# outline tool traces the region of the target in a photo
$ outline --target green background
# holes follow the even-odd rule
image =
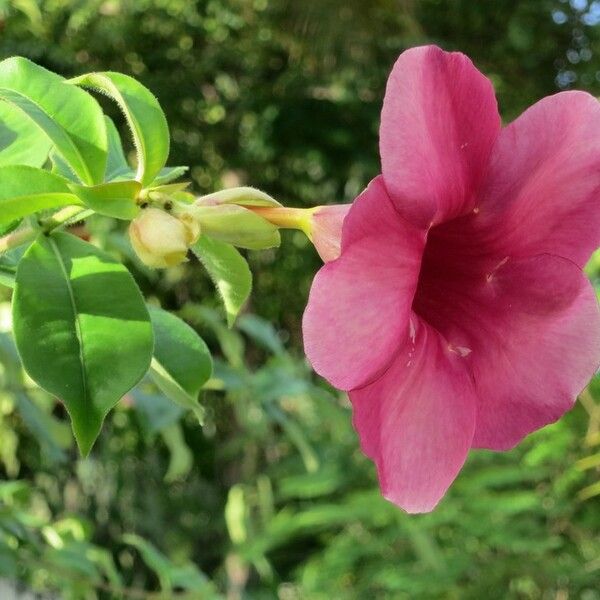
[[[99,217],[88,224],[93,241],[126,263],[151,301],[181,315],[201,333],[215,355],[215,374],[205,395],[206,421],[202,429],[194,417],[164,400],[148,380],[127,396],[110,416],[90,458],[79,459],[63,408],[21,376],[8,333],[0,333],[0,575],[43,591],[59,590],[64,598],[278,598],[282,600],[339,598],[600,599],[600,386],[591,386],[574,410],[509,453],[473,452],[453,488],[434,514],[409,517],[380,498],[372,464],[360,454],[347,401],[311,373],[302,354],[300,319],[319,257],[300,234],[286,233],[281,249],[247,253],[255,278],[252,300],[234,331],[228,331],[211,283],[196,260],[165,272],[148,271],[135,260],[119,223]],[[19,53],[66,77],[94,70],[116,70],[136,77],[159,97],[173,134],[169,165],[188,164],[198,194],[236,185],[256,185],[287,205],[306,206],[351,201],[378,171],[377,131],[385,80],[397,55],[407,47],[431,42],[467,53],[494,82],[506,123],[544,95],[575,87],[600,95],[600,2],[587,0],[368,0],[205,0],[0,0],[0,59]],[[9,291],[0,291],[0,330],[7,331]],[[101,101],[126,138],[125,122],[112,104]],[[591,262],[589,274],[597,280],[600,260]]]

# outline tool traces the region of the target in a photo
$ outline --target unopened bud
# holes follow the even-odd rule
[[[176,265],[185,260],[189,246],[199,238],[200,228],[197,222],[191,218],[177,218],[160,209],[152,208],[147,208],[135,219],[130,223],[129,232],[132,245],[138,256],[146,265],[156,268],[164,268]]]
[[[282,207],[252,207],[253,212],[277,226],[281,228],[297,229],[303,231],[311,241],[324,262],[328,262],[339,257],[341,249],[342,226],[351,204],[327,205],[309,209],[305,209]]]

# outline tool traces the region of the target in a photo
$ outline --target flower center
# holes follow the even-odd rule
[[[479,293],[483,286],[489,285],[493,277],[494,270],[506,262],[508,257],[499,266],[497,255],[493,255],[486,241],[476,233],[472,225],[474,216],[470,215],[433,227],[429,232],[423,256],[416,293],[413,302],[413,310],[445,337],[449,345],[449,350],[463,357],[468,356],[472,352],[469,332],[480,308]]]

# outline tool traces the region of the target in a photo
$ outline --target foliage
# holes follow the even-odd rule
[[[0,420],[0,459],[5,480],[0,486],[0,574],[40,590],[59,590],[65,598],[317,598],[598,598],[600,539],[599,501],[600,385],[594,381],[573,412],[507,454],[475,452],[442,506],[431,515],[408,517],[380,498],[372,465],[359,452],[348,403],[312,375],[301,357],[299,320],[318,259],[300,235],[283,235],[281,250],[240,252],[216,239],[202,238],[204,270],[196,260],[160,273],[141,266],[124,236],[122,220],[135,216],[135,149],[152,148],[145,171],[157,187],[185,175],[184,167],[166,167],[166,139],[159,119],[150,119],[158,143],[130,133],[148,129],[131,108],[123,111],[130,89],[114,94],[109,73],[120,72],[134,77],[159,98],[171,130],[169,165],[187,165],[195,191],[207,193],[224,186],[253,185],[300,206],[351,200],[377,171],[377,124],[385,79],[395,57],[404,47],[430,41],[465,51],[495,81],[503,114],[513,117],[535,100],[560,88],[583,87],[598,95],[598,6],[594,1],[509,0],[481,3],[459,0],[308,2],[252,0],[65,0],[0,2],[1,58],[19,54],[67,78],[98,71],[107,79],[87,82],[108,92],[76,110],[94,112],[99,151],[80,151],[72,138],[74,123],[64,121],[48,130],[61,154],[52,154],[53,171],[40,171],[50,148],[30,127],[23,127],[8,154],[6,141],[23,121],[1,101],[0,154],[0,227],[9,230],[23,213],[9,213],[7,198],[22,197],[7,184],[51,177],[56,189],[41,201],[30,187],[27,206],[37,211],[78,203],[104,212],[69,230],[102,250],[102,266],[124,260],[147,300],[154,320],[179,318],[177,326],[154,327],[157,340],[171,329],[192,348],[199,367],[194,381],[176,376],[179,363],[156,347],[150,373],[115,406],[89,458],[79,458],[63,406],[23,375],[10,334],[9,287],[0,290]],[[229,330],[210,279],[226,294],[232,290],[219,282],[222,254],[235,254],[240,286],[228,299],[228,317],[239,309],[250,291],[248,260],[255,278],[249,308]],[[21,249],[0,257],[0,283],[13,286]],[[600,261],[589,265],[590,276],[600,282]],[[102,148],[108,150],[103,180],[99,181]],[[9,153],[20,169],[38,169],[15,177]],[[202,338],[215,358],[210,379],[207,356]],[[74,182],[68,164],[82,177]]]

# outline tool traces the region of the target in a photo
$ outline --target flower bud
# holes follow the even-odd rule
[[[147,208],[135,219],[130,223],[129,232],[132,245],[138,256],[146,265],[156,268],[164,268],[178,264],[185,260],[189,246],[198,239],[200,232],[200,227],[194,219],[185,217],[177,218],[160,209],[154,208]]]

